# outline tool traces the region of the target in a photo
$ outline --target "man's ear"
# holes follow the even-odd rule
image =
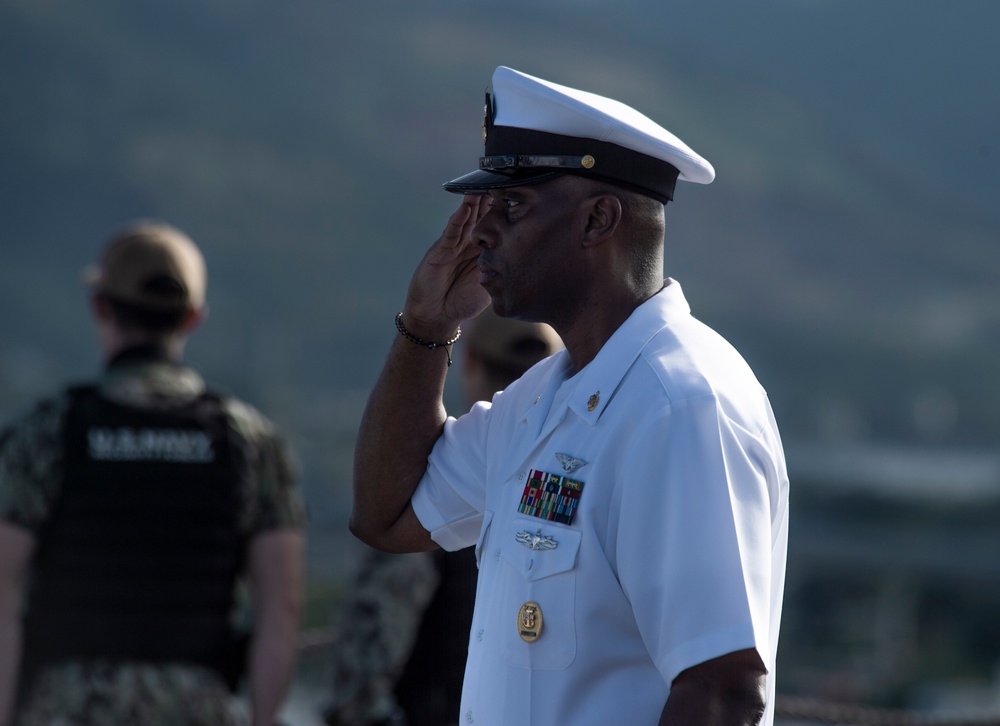
[[[610,194],[602,194],[589,198],[585,203],[586,220],[583,243],[585,247],[598,245],[613,237],[623,219],[623,209],[621,200],[617,196]]]
[[[95,319],[99,321],[110,318],[110,308],[107,300],[101,293],[93,293],[90,297],[91,310]]]
[[[188,310],[180,327],[180,332],[187,334],[194,332],[202,323],[208,315],[208,306],[204,305],[202,308]]]

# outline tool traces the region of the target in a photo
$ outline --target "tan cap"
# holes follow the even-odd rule
[[[540,360],[564,348],[561,338],[549,325],[541,323],[531,323],[499,317],[490,307],[464,326],[463,341],[488,364],[524,372]]]
[[[190,238],[176,228],[162,222],[144,220],[132,223],[110,241],[104,251],[100,264],[87,271],[88,281],[95,289],[113,299],[144,308],[161,311],[191,309],[199,309],[205,304],[206,268],[202,254]]]

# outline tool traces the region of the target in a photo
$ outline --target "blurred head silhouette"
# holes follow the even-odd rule
[[[479,315],[464,325],[464,354],[461,379],[463,392],[469,404],[483,400],[490,400],[494,393],[505,388],[539,361],[563,348],[562,340],[551,327],[542,323],[531,323],[500,317],[489,306]]]

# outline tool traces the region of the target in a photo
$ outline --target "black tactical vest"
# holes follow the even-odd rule
[[[92,660],[196,663],[215,669],[234,688],[244,665],[243,648],[230,626],[235,580],[243,568],[246,542],[237,525],[243,504],[246,458],[242,447],[232,434],[218,398],[207,394],[180,408],[135,408],[117,404],[98,395],[92,386],[73,389],[65,429],[64,480],[50,518],[39,533],[25,625],[24,673],[27,680],[42,666],[65,660]]]

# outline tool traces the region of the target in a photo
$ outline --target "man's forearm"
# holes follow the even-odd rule
[[[293,677],[298,649],[298,633],[302,604],[303,559],[305,542],[303,533],[294,529],[278,529],[259,534],[252,540],[249,551],[249,566],[251,589],[255,612],[255,626],[249,654],[249,693],[253,726],[273,726],[275,717],[284,700]]]
[[[722,656],[685,670],[673,683],[658,726],[758,726],[765,710],[765,686],[766,670],[755,650],[749,649]]]
[[[27,567],[35,545],[35,539],[31,532],[0,520],[0,726],[7,726],[12,722],[14,704],[18,682],[22,643],[21,617]]]
[[[351,531],[370,546],[391,551],[403,551],[428,548],[433,545],[425,535],[423,542],[413,527],[413,517],[407,523],[403,515],[411,512],[408,507],[410,498],[425,470],[428,456],[442,431],[446,416],[442,400],[448,357],[444,349],[430,349],[400,337],[394,341],[381,375],[371,395],[359,428],[355,455],[353,488],[354,504],[350,522]]]
[[[354,471],[354,506],[349,524],[352,532],[371,546],[391,552],[423,551],[437,547],[408,504],[426,468],[427,459],[447,420],[442,398],[450,353],[444,342],[453,340],[459,323],[481,312],[490,298],[479,282],[480,274],[477,264],[480,248],[471,233],[487,204],[482,197],[466,197],[450,217],[440,238],[430,247],[411,278],[401,320],[400,336],[395,340],[378,381],[370,397],[359,428]],[[421,341],[436,341],[437,347],[429,347]]]
[[[21,647],[21,633],[19,620],[12,608],[4,608],[0,613],[0,726],[7,726],[12,723],[14,702],[18,676],[18,670]]]
[[[294,628],[290,633],[274,628],[256,633],[251,644],[249,675],[249,695],[253,726],[274,726],[277,713],[286,698],[294,673],[297,656],[297,633]]]

